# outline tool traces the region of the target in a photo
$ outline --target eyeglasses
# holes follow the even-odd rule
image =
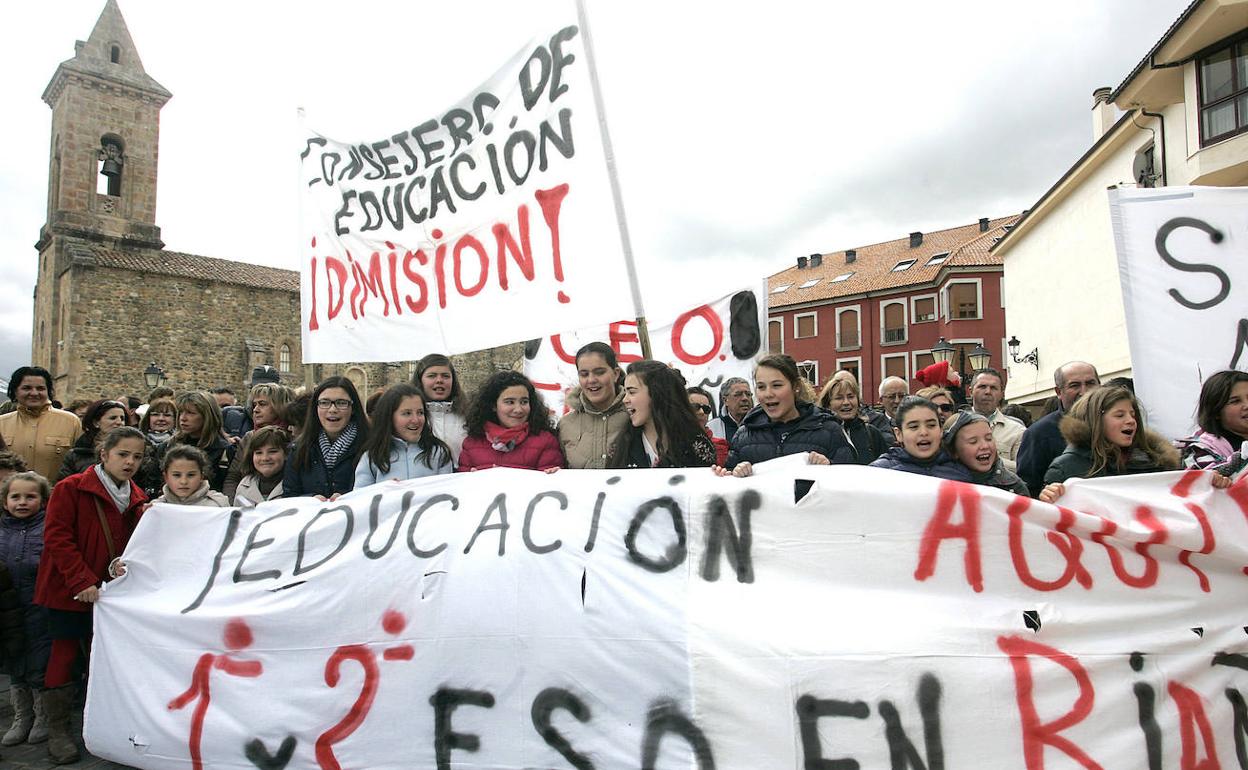
[[[692,406],[697,410],[702,412],[706,414],[712,414],[712,409],[709,405],[705,404],[693,404]]]
[[[349,410],[352,406],[352,401],[347,399],[330,400],[326,399],[320,399],[315,403],[319,409],[329,411],[332,407],[342,411]]]

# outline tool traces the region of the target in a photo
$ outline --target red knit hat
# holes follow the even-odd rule
[[[939,362],[924,368],[917,372],[915,378],[925,386],[951,387],[961,385],[960,375],[955,371],[950,371],[950,366],[948,362]]]

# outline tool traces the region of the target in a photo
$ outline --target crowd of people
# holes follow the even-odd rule
[[[225,386],[206,392],[158,388],[145,399],[85,400],[60,409],[49,371],[23,366],[12,375],[0,426],[0,650],[11,684],[14,718],[0,745],[47,741],[51,761],[68,764],[80,758],[69,728],[75,685],[92,632],[92,606],[103,583],[125,573],[120,556],[141,517],[154,501],[193,506],[248,507],[285,496],[333,500],[353,489],[384,482],[499,467],[535,470],[710,467],[717,476],[750,476],[756,463],[801,454],[811,465],[860,464],[998,488],[1054,503],[1070,479],[1192,468],[1212,471],[1213,485],[1225,488],[1245,463],[1244,439],[1248,436],[1248,373],[1227,370],[1208,377],[1200,395],[1196,434],[1172,444],[1148,429],[1129,380],[1102,384],[1093,365],[1075,361],[1057,369],[1052,411],[1032,424],[1027,411],[1003,406],[1004,377],[992,368],[975,373],[965,401],[938,380],[911,394],[908,382],[892,376],[879,385],[879,408],[869,408],[852,372],[834,373],[817,394],[790,356],[768,355],[757,363],[752,380],[728,378],[715,397],[660,361],[640,360],[622,368],[611,346],[597,342],[583,346],[575,356],[579,383],[565,397],[566,414],[556,420],[532,382],[518,371],[497,372],[467,397],[450,358],[435,353],[419,361],[413,379],[362,398],[349,378],[329,377],[307,393],[284,386],[271,368],[257,368],[244,406]]]

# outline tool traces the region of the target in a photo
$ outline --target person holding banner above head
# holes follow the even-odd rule
[[[498,467],[519,468],[552,472],[564,466],[564,459],[558,438],[551,425],[549,411],[530,380],[521,373],[509,370],[496,373],[485,382],[469,409],[466,422],[467,435],[463,442],[457,469],[462,472]]]
[[[851,373],[842,370],[833,375],[820,393],[819,406],[834,416],[840,423],[854,451],[856,463],[866,465],[878,458],[892,445],[891,436],[887,436],[868,422],[861,412],[858,384]]]
[[[730,450],[726,465],[713,468],[717,475],[733,475],[741,477],[752,475],[754,464],[786,455],[807,454],[810,465],[854,464],[854,451],[837,419],[812,403],[813,394],[803,380],[795,362],[790,356],[773,354],[762,359],[755,368],[755,394],[759,403],[746,416],[730,442]]]
[[[1228,476],[1236,474],[1248,461],[1248,454],[1243,445],[1248,436],[1248,372],[1225,370],[1209,376],[1202,386],[1197,409],[1197,421],[1199,428],[1193,436],[1176,441],[1185,467],[1211,470]]]
[[[998,452],[993,429],[995,424],[986,415],[970,410],[963,410],[945,420],[942,442],[947,452],[970,471],[972,483],[1000,488],[1018,495],[1029,496],[1029,490],[1026,484],[1011,470],[1004,463]]]
[[[942,446],[941,414],[937,405],[930,400],[919,396],[905,397],[896,409],[894,417],[894,435],[899,445],[891,448],[869,466],[967,482],[972,481],[970,470],[955,460]]]
[[[72,674],[81,651],[88,650],[92,633],[92,607],[99,597],[101,584],[113,576],[110,568],[124,550],[142,514],[147,497],[132,480],[144,456],[146,441],[140,430],[124,426],[106,433],[99,447],[99,463],[56,484],[48,503],[44,527],[44,549],[39,565],[35,593],[36,603],[48,608],[50,635],[53,641],[45,677],[44,707],[49,734],[48,751],[53,763],[62,764],[77,761],[80,753],[70,735],[70,711],[73,697]]]
[[[367,428],[363,405],[352,382],[343,376],[327,378],[314,390],[304,428],[286,462],[283,480],[283,497],[312,496],[322,500],[333,500],[353,489],[356,463],[365,443]]]
[[[619,368],[615,351],[603,342],[591,342],[581,347],[575,356],[579,385],[568,392],[564,402],[571,411],[563,416],[558,425],[559,437],[569,468],[584,469],[602,469],[608,466],[609,455],[619,436],[629,423],[623,404],[624,372]]]
[[[625,378],[623,403],[630,425],[620,436],[612,452],[610,468],[654,468],[709,467],[715,464],[715,451],[710,439],[703,431],[689,406],[683,375],[659,361],[643,360],[630,364]]]
[[[355,487],[359,488],[387,480],[404,480],[454,472],[454,468],[449,447],[428,428],[424,395],[418,387],[409,383],[400,383],[387,389],[376,403],[369,433],[364,450],[355,470]]]
[[[445,442],[451,451],[453,462],[458,462],[463,442],[466,435],[465,416],[469,405],[451,360],[447,356],[435,353],[426,355],[417,362],[413,384],[420,388],[426,397],[426,419],[435,436]]]
[[[1040,501],[1053,503],[1065,493],[1064,482],[1071,478],[1091,478],[1175,470],[1181,466],[1178,452],[1167,440],[1146,428],[1143,411],[1131,391],[1123,387],[1104,386],[1086,393],[1069,410],[1060,423],[1061,432],[1067,443],[1066,450],[1052,461],[1044,477],[1045,485],[1039,496]],[[1214,474],[1215,486],[1229,486],[1230,479]]]

